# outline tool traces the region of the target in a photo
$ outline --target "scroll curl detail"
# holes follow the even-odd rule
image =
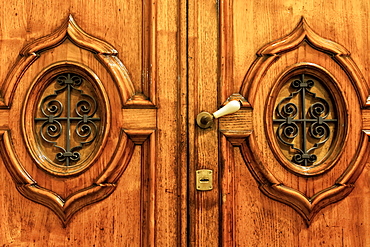
[[[92,143],[97,138],[98,128],[96,122],[100,122],[100,117],[94,117],[98,109],[97,101],[91,96],[79,89],[83,82],[83,78],[75,74],[67,73],[55,77],[56,89],[53,94],[48,95],[41,101],[40,110],[43,116],[34,119],[37,122],[43,122],[40,129],[40,136],[42,140],[51,144],[60,151],[55,154],[55,158],[58,162],[62,162],[66,166],[72,165],[71,163],[79,161],[81,157],[79,150],[85,145]],[[57,143],[61,137],[63,133],[65,138],[63,147]],[[75,109],[72,110],[74,97],[79,99],[75,105]],[[65,106],[62,102],[59,98],[64,98]],[[76,135],[72,136],[73,128]],[[79,140],[73,140],[77,138]]]
[[[304,166],[310,166],[317,161],[317,156],[312,152],[329,140],[331,131],[328,124],[330,122],[337,124],[337,119],[333,118],[333,119],[328,118],[330,111],[329,103],[325,99],[315,96],[317,95],[310,90],[315,86],[315,82],[311,79],[305,80],[305,74],[301,74],[299,79],[293,80],[290,85],[291,92],[290,95],[281,100],[276,107],[275,111],[277,118],[272,120],[275,124],[279,124],[276,131],[277,138],[280,142],[289,147],[295,152],[292,158],[292,162]],[[295,97],[299,97],[299,106],[292,102],[290,102]],[[317,141],[311,145],[313,147],[309,147],[308,137]],[[300,137],[299,145],[292,141],[299,135]]]

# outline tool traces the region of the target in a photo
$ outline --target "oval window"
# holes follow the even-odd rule
[[[268,134],[271,146],[274,152],[275,156],[279,158],[284,166],[294,172],[303,175],[314,175],[319,174],[331,168],[339,154],[341,149],[339,146],[343,143],[345,137],[346,127],[345,111],[346,105],[335,80],[325,69],[317,65],[310,64],[300,65],[294,66],[282,74],[272,91],[270,99],[270,108],[267,115],[269,126]]]
[[[24,130],[31,153],[40,167],[53,174],[63,176],[76,174],[86,169],[96,155],[102,142],[105,130],[106,122],[107,103],[104,100],[101,84],[96,75],[88,69],[74,65],[60,65],[49,69],[38,77],[29,92],[26,100],[24,114]]]

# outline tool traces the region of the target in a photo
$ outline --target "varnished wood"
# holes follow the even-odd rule
[[[17,62],[10,71],[6,81],[2,84],[1,91],[3,94],[3,107],[6,107],[10,105],[13,97],[14,89],[11,88],[16,88],[21,77],[27,70],[44,51],[57,46],[67,38],[80,47],[96,54],[96,58],[103,63],[105,67],[109,70],[119,87],[122,103],[123,104],[133,95],[134,90],[126,69],[120,60],[116,57],[117,51],[109,44],[103,41],[93,37],[82,30],[75,22],[71,14],[67,21],[54,32],[47,36],[38,39],[24,47],[20,52],[20,56]]]
[[[256,53],[257,57],[250,68],[243,83],[241,90],[241,94],[246,97],[249,102],[253,105],[255,94],[254,88],[258,85],[260,78],[264,76],[264,72],[270,67],[275,60],[279,59],[280,55],[298,48],[304,41],[306,42],[315,49],[326,53],[331,54],[333,60],[343,68],[351,79],[352,82],[357,91],[360,104],[364,105],[368,96],[369,88],[357,66],[350,56],[350,52],[341,45],[332,41],[319,36],[312,30],[303,17],[302,17],[296,28],[288,35],[274,42],[267,44]]]
[[[226,119],[219,119],[223,126],[221,130],[225,137],[221,138],[222,162],[222,218],[228,222],[222,222],[222,243],[226,246],[285,246],[356,245],[365,246],[369,244],[363,234],[370,231],[369,224],[365,223],[369,217],[369,211],[360,206],[359,216],[344,216],[352,213],[350,206],[362,205],[369,200],[367,167],[368,161],[368,138],[361,131],[368,128],[367,118],[365,109],[369,91],[368,77],[365,72],[369,57],[362,52],[368,49],[367,45],[355,46],[367,40],[357,22],[367,20],[368,14],[358,15],[364,11],[359,5],[350,3],[353,9],[345,8],[339,1],[273,1],[222,1],[220,11],[221,26],[227,20],[229,24],[220,29],[221,40],[227,40],[232,43],[222,43],[220,55],[230,51],[221,61],[229,59],[228,66],[232,71],[222,70],[221,78],[228,74],[233,76],[234,87],[244,96],[251,106],[251,115],[240,115],[233,120],[241,125],[228,123]],[[264,127],[267,121],[255,121],[264,117],[264,112],[270,105],[264,103],[267,97],[268,86],[269,81],[276,81],[280,73],[290,65],[289,61],[307,62],[320,63],[331,72],[335,63],[339,65],[335,71],[335,79],[341,82],[341,91],[350,112],[348,127],[351,131],[347,136],[351,142],[343,151],[342,158],[347,160],[350,155],[356,163],[346,162],[347,168],[340,162],[324,175],[314,177],[312,184],[299,175],[295,180],[287,175],[287,169],[277,169],[276,159],[271,156],[267,146],[261,144],[266,133],[256,130]],[[310,197],[321,190],[314,189],[330,187],[331,192],[318,193],[311,202],[317,209],[308,228],[294,209],[267,199],[286,186],[293,186],[302,189],[303,195]],[[286,36],[294,25],[287,24],[300,21],[307,27],[301,29],[299,36],[300,41],[294,42]],[[244,164],[252,164],[255,156],[266,157],[262,162],[272,165],[256,169],[245,169]],[[249,148],[255,145],[263,147],[261,151],[254,150],[242,158],[240,147]],[[322,56],[308,55],[317,49],[334,55],[326,59]],[[304,46],[305,51],[295,53],[296,58],[284,56],[299,46]],[[301,193],[286,191],[286,201],[301,197]],[[266,180],[261,183],[255,183],[250,179],[260,176],[264,172]],[[271,45],[269,55],[263,55],[263,49]],[[304,199],[298,207],[303,209],[309,200]],[[332,182],[322,187],[322,178]],[[276,64],[282,60],[287,64],[281,67]],[[240,124],[246,116],[253,121],[244,120],[245,125]],[[272,178],[269,173],[272,169],[276,172]],[[331,204],[341,197],[346,197],[339,202]],[[322,48],[329,42],[332,48]],[[334,6],[337,14],[335,18],[332,10]],[[359,39],[353,42],[353,34]],[[291,47],[282,52],[282,47]],[[242,132],[247,130],[247,125],[251,133]],[[345,176],[353,178],[342,180]],[[261,52],[254,56],[256,50]],[[227,85],[225,91],[232,86]],[[352,118],[357,119],[351,124]],[[259,193],[258,187],[264,194]],[[263,90],[254,90],[259,87]],[[357,150],[355,153],[348,150]]]
[[[253,151],[253,138],[247,143],[249,144],[242,147],[242,152],[244,152],[246,156],[245,161],[253,165],[252,172],[260,184],[260,189],[268,196],[279,201],[286,203],[296,209],[306,220],[307,224],[311,224],[313,217],[324,207],[332,203],[342,199],[346,196],[353,190],[355,182],[362,171],[369,157],[367,148],[368,144],[368,140],[363,136],[360,144],[361,146],[358,151],[357,156],[358,158],[352,161],[348,168],[335,182],[331,187],[316,194],[312,197],[308,198],[300,192],[284,185],[284,183],[278,179],[271,173],[267,170],[262,168],[263,166],[260,161],[253,159],[259,155],[253,155],[247,150],[249,145]]]
[[[362,122],[363,126],[363,129],[366,130],[370,130],[370,109],[364,109],[362,110],[363,124]]]
[[[2,144],[8,129],[12,129],[9,141],[22,164],[41,188],[49,187],[64,197],[91,184],[102,191],[115,191],[103,200],[80,209],[64,227],[53,211],[22,196],[17,190],[6,164],[12,154],[1,148],[0,175],[3,182],[0,188],[0,244],[26,246],[294,246],[368,246],[370,229],[369,190],[370,182],[368,162],[347,164],[355,154],[366,160],[367,151],[356,148],[362,143],[366,147],[369,134],[369,76],[366,72],[370,59],[368,33],[369,6],[365,0],[351,1],[314,0],[202,1],[131,0],[123,1],[34,1],[6,1],[0,8],[2,14],[0,45],[2,51],[0,73],[0,126],[3,131]],[[99,155],[99,166],[93,165],[83,173],[85,177],[56,178],[33,165],[24,144],[19,117],[29,84],[49,63],[70,60],[86,65],[97,74],[106,88],[113,116],[106,148]],[[293,175],[277,163],[267,145],[261,141],[265,106],[260,98],[266,96],[267,85],[278,78],[283,69],[275,67],[281,60],[306,62],[305,58],[329,70],[341,86],[341,90],[349,107],[349,131],[342,161],[324,174],[307,178]],[[118,180],[94,180],[94,174],[102,174],[119,138],[119,132],[132,145],[132,157]],[[94,38],[80,39],[81,32],[70,33],[77,40],[74,44],[69,37],[47,50],[41,50],[40,57],[32,55],[18,56],[22,48],[62,29],[73,29],[72,24],[68,24],[70,14],[83,32]],[[236,92],[245,97],[242,108],[239,112],[216,120],[214,127],[205,131],[197,128],[194,119],[200,111],[215,112]],[[214,171],[214,190],[202,193],[195,190],[195,170],[208,167]],[[322,193],[313,198],[317,211],[308,228],[302,217],[313,208],[305,201],[331,185],[338,186],[329,194]],[[282,193],[288,201],[301,196],[297,191],[302,191],[305,197],[296,200],[294,205],[288,206],[263,194]],[[103,41],[98,47],[107,45],[115,50],[107,57],[88,44],[95,39]],[[270,178],[263,167],[250,167],[257,154],[275,176]],[[269,45],[276,44],[266,56],[255,52]],[[267,69],[256,74],[248,74],[248,69],[261,66]],[[298,22],[301,26],[292,39],[287,36]],[[255,178],[264,174],[265,184],[258,183]],[[117,95],[119,90],[131,92],[122,97]],[[253,145],[263,148],[257,152],[250,152]],[[279,53],[286,43],[291,49],[285,52]],[[351,192],[344,199],[333,203],[347,192]],[[357,166],[364,168],[353,172],[349,171]],[[259,85],[260,78],[269,78]],[[326,49],[327,42],[336,41]],[[293,55],[284,58],[291,50]],[[296,189],[284,191],[288,187]],[[306,213],[296,213],[301,209]]]
[[[201,111],[214,112],[223,104],[220,100],[222,90],[218,90],[219,67],[218,46],[218,12],[217,1],[189,1],[188,8],[188,64],[188,120],[189,126],[188,130],[189,160],[189,213],[190,217],[189,246],[219,246],[220,242],[220,236],[214,233],[219,231],[220,223],[218,220],[209,220],[219,217],[220,210],[218,206],[220,198],[219,175],[219,169],[218,128],[218,121],[212,127],[207,129],[201,129],[193,124],[196,117]],[[213,170],[213,190],[209,191],[197,191],[195,187],[195,175],[197,169],[208,169]]]
[[[124,131],[129,137],[136,145],[143,145],[146,140],[150,137],[150,135],[154,133],[154,130],[136,130],[124,129]]]
[[[142,18],[142,37],[143,35],[142,44],[142,81],[141,92],[148,97],[151,102],[155,105],[157,101],[155,91],[156,93],[156,75],[157,71],[156,50],[157,43],[156,42],[156,30],[157,6],[155,0],[149,0],[143,4],[142,11],[144,18]]]
[[[156,175],[155,200],[155,222],[153,222],[155,229],[153,233],[155,238],[151,246],[177,246],[184,236],[180,236],[180,232],[183,232],[187,224],[187,219],[183,216],[186,211],[182,213],[180,209],[187,199],[181,196],[181,191],[186,188],[186,168],[187,164],[185,159],[181,157],[187,144],[183,124],[185,124],[184,119],[186,115],[186,108],[181,108],[186,101],[186,89],[182,88],[186,79],[186,73],[183,69],[185,65],[184,60],[186,57],[184,53],[179,53],[184,44],[184,40],[180,41],[179,36],[184,37],[186,30],[180,22],[185,22],[186,5],[177,1],[156,0],[151,3],[156,6],[156,32],[155,58],[157,66],[156,75],[152,80],[157,80],[156,92],[158,110],[157,111],[157,136],[152,144],[155,145],[155,153],[153,153],[151,167],[152,165]],[[178,173],[181,171],[185,173]]]
[[[277,200],[279,200],[292,206],[310,223],[314,215],[322,208],[332,202],[339,200],[348,195],[352,188],[352,183],[354,183],[361,172],[367,160],[367,140],[362,136],[358,143],[357,152],[346,165],[348,169],[339,177],[351,177],[351,179],[342,180],[336,180],[332,186],[324,189],[311,196],[308,196],[298,190],[294,190],[288,186],[283,186],[284,182],[278,179],[265,165],[263,159],[263,153],[257,148],[256,141],[253,137],[241,150],[246,157],[246,161],[251,165],[250,169],[258,181],[261,185],[261,190],[267,195]],[[326,40],[314,33],[302,17],[301,21],[293,32],[286,37],[265,46],[258,51],[259,56],[248,72],[254,75],[259,74],[264,75],[271,65],[262,57],[267,55],[269,56],[278,57],[285,53],[289,53],[293,49],[297,49],[304,39],[315,49],[319,49],[329,53],[333,53],[338,58],[336,62],[343,62],[342,55],[347,59],[349,58],[349,52],[341,46],[331,41]],[[338,112],[338,120],[341,126],[347,126],[347,118],[346,114],[356,106],[346,106],[346,99],[344,95],[340,96],[340,84],[334,80],[332,75],[319,71],[325,71],[323,68],[314,64],[304,63],[308,70],[318,71],[313,73],[324,82],[326,81],[332,95],[336,97],[335,101]],[[332,158],[323,165],[313,168],[312,171],[308,169],[301,170],[287,163],[289,169],[301,175],[316,175],[324,172],[336,164],[343,150],[342,145],[348,141],[345,135],[352,133],[344,128],[339,128],[337,140],[336,144],[332,145],[335,151],[327,156]],[[271,106],[266,108],[267,114],[263,112],[254,112],[254,116],[266,116],[265,121],[265,133],[269,141],[270,146],[278,161],[283,164],[285,159],[279,156],[279,148],[272,139],[275,134],[272,127],[272,116],[275,105],[269,101],[265,105]],[[247,99],[255,100],[260,103],[262,99],[256,98],[258,87],[261,83],[255,77],[251,78],[258,81],[250,82],[247,75],[246,83],[251,87],[242,87],[242,91],[247,94]],[[367,95],[367,87],[362,80],[357,81],[358,77],[350,77],[348,81],[352,82],[359,97],[362,95]],[[351,61],[352,68],[340,66],[353,72],[345,73],[350,76],[354,74],[358,71],[357,66]],[[282,79],[277,79],[278,83],[273,87],[269,99],[277,97],[273,95]],[[288,70],[293,71],[303,64],[298,62]],[[365,106],[366,98],[357,100]],[[282,78],[291,72],[286,71],[279,77]],[[328,74],[326,80],[320,73]],[[258,63],[261,67],[253,67]],[[348,180],[353,182],[348,185]],[[258,133],[255,130],[252,135]],[[263,141],[264,137],[258,138]]]
[[[177,194],[180,199],[179,204],[179,209],[177,218],[178,220],[177,230],[180,235],[180,240],[176,243],[181,246],[189,246],[190,234],[190,219],[189,214],[190,210],[189,201],[189,189],[190,184],[188,183],[190,174],[188,172],[190,167],[188,154],[189,150],[188,134],[189,129],[188,106],[188,60],[191,59],[187,56],[180,56],[178,61],[179,67],[178,76],[179,74],[178,84],[179,90],[178,95],[176,98],[177,102],[178,116],[177,122],[178,126],[178,133],[177,138],[179,141],[179,148],[177,151],[179,165],[177,171],[178,177],[179,175]],[[177,38],[179,55],[184,54],[188,54],[188,1],[180,1],[180,5],[178,7],[178,14],[179,32]]]
[[[157,122],[161,132],[170,128],[172,121],[180,116],[175,111],[177,91],[169,86],[159,93],[163,103],[163,109],[159,110],[160,116],[167,116],[166,111],[172,112],[170,119],[161,117],[157,120],[157,106],[154,105],[157,99],[157,72],[161,76],[160,81],[171,83],[177,80],[177,53],[176,36],[161,30],[177,28],[177,20],[161,18],[162,22],[157,22],[157,3],[164,7],[159,14],[169,13],[176,14],[181,8],[175,3],[169,5],[157,1],[145,2],[106,2],[102,5],[94,5],[94,15],[77,1],[64,2],[57,8],[53,1],[45,5],[35,2],[31,5],[49,15],[54,15],[56,9],[62,10],[57,22],[49,22],[32,26],[38,32],[30,39],[24,35],[22,45],[16,48],[19,52],[24,44],[34,52],[22,53],[18,62],[12,59],[10,55],[4,59],[9,59],[15,66],[7,71],[8,75],[2,73],[2,79],[7,78],[1,88],[3,107],[1,116],[7,116],[1,123],[2,129],[14,129],[10,143],[15,140],[15,146],[23,145],[16,117],[21,117],[21,95],[29,89],[28,82],[53,61],[68,60],[85,65],[93,70],[100,78],[107,93],[110,104],[111,128],[108,132],[107,144],[99,155],[100,162],[78,176],[62,179],[51,176],[33,167],[32,162],[28,162],[27,152],[17,150],[25,170],[36,176],[35,184],[19,185],[18,190],[32,200],[46,199],[42,203],[58,213],[65,223],[65,228],[55,219],[51,210],[43,208],[32,202],[24,203],[26,211],[21,211],[18,215],[33,211],[32,206],[37,208],[36,214],[41,217],[29,217],[29,222],[54,229],[52,234],[47,235],[43,229],[35,233],[29,228],[20,235],[0,235],[1,243],[8,244],[12,241],[32,246],[62,243],[75,245],[76,241],[85,245],[104,245],[108,244],[115,246],[174,246],[180,239],[179,231],[185,231],[187,216],[182,216],[176,207],[181,205],[178,197],[180,176],[172,170],[173,162],[166,156],[173,152],[175,158],[178,152],[171,143],[177,143],[179,125],[172,126],[172,136],[157,136]],[[127,157],[111,157],[117,166],[109,167],[110,157],[109,153],[114,153],[114,145],[120,139],[117,135],[122,128],[121,136],[131,147],[120,149]],[[106,9],[114,16],[99,24],[95,23]],[[53,188],[61,199],[59,207],[51,198]],[[160,146],[170,152],[157,152],[157,143],[163,140],[169,143]],[[132,19],[131,15],[135,20],[127,25],[117,25],[117,19],[123,20]],[[90,183],[90,190],[81,190],[86,196],[80,195],[77,188]],[[183,226],[174,227],[177,217],[183,217]],[[158,32],[161,44],[167,41],[169,45],[157,49]],[[80,208],[95,202],[97,213],[94,209]],[[109,229],[111,223],[115,225],[110,233],[102,235],[104,229]],[[3,161],[8,164],[9,159],[5,157],[13,152],[3,153]],[[134,31],[138,26],[143,35],[135,36]],[[9,201],[1,200],[2,205],[15,206]],[[87,10],[74,15],[74,8]],[[136,50],[137,41],[142,41],[142,48]],[[89,35],[77,25],[75,21],[88,30]],[[162,66],[159,70],[155,65],[158,60]],[[109,39],[117,49],[103,40]],[[48,183],[52,187],[50,191],[44,189]],[[170,64],[173,72],[169,73],[168,66],[163,64]],[[91,221],[82,228],[81,222]],[[18,192],[14,191],[10,197],[16,197]],[[101,209],[108,211],[107,214],[99,213]],[[73,215],[77,210],[82,211],[77,216]],[[96,203],[104,198],[107,202]],[[48,216],[56,222],[47,221]],[[7,42],[6,37],[2,37],[2,42]],[[137,54],[141,54],[141,58],[137,61]],[[131,80],[142,76],[142,80]],[[162,193],[162,186],[168,186]],[[123,177],[123,181],[118,181],[118,177]],[[1,210],[1,215],[9,215]],[[129,64],[130,68],[126,69],[124,65]],[[107,23],[113,30],[105,27]],[[169,53],[173,59],[168,61]],[[94,180],[94,174],[100,175]],[[128,34],[121,29],[129,30]],[[84,211],[92,211],[88,215]],[[117,197],[113,191],[118,191]],[[7,224],[0,224],[6,228]],[[181,203],[187,202],[184,198]],[[164,210],[167,205],[171,206]]]
[[[88,68],[74,62],[64,61],[45,67],[33,84],[24,85],[29,87],[22,115],[25,117],[16,119],[21,122],[28,149],[30,150],[35,164],[55,175],[61,175],[65,176],[76,175],[76,171],[80,173],[89,166],[98,162],[96,157],[100,156],[103,149],[107,147],[107,132],[111,131],[111,119],[117,118],[110,114],[109,100],[103,85],[95,74]],[[102,123],[105,133],[98,131],[104,140],[100,143],[101,147],[97,150],[91,150],[93,159],[86,162],[81,169],[66,171],[62,168],[58,170],[45,159],[41,158],[48,149],[43,149],[34,137],[38,130],[34,129],[32,122],[37,115],[35,108],[31,109],[26,107],[39,104],[41,93],[47,89],[39,84],[46,84],[56,74],[71,71],[75,72],[74,66],[82,70],[76,73],[86,73],[85,78],[91,77],[92,85],[100,95],[96,100],[101,105]],[[16,182],[25,185],[18,189],[23,195],[32,200],[45,205],[50,208],[61,218],[62,222],[66,225],[73,214],[83,207],[106,197],[113,192],[116,182],[126,168],[133,153],[133,144],[121,134],[116,146],[110,146],[114,151],[106,164],[103,174],[96,174],[97,180],[93,184],[69,194],[61,195],[51,189],[38,185],[36,180],[28,181],[34,174],[22,165],[25,161],[19,160],[9,135],[5,133],[3,148],[8,151],[3,154],[6,166],[14,178]],[[92,37],[79,28],[70,15],[68,21],[55,32],[48,36],[36,40],[27,46],[20,52],[21,56],[34,55],[38,58],[41,52],[57,46],[63,42],[67,37],[75,44],[104,56],[101,60],[109,72],[114,71],[121,66],[117,73],[113,73],[116,82],[122,90],[119,90],[119,98],[126,102],[132,93],[133,87],[127,76],[123,75],[124,79],[122,82],[122,76],[126,71],[117,58],[112,59],[118,63],[105,59],[118,54],[108,43]],[[22,83],[23,76],[27,69],[33,68],[31,63],[18,66],[25,69],[20,74],[16,75],[17,81],[13,83],[12,88]],[[8,94],[6,102],[11,103],[15,91],[11,90],[12,94]],[[19,112],[15,104],[10,110]],[[9,88],[5,82],[5,91]],[[9,131],[16,131],[11,127]],[[12,154],[9,158],[4,156]],[[116,181],[111,183],[110,179]]]
[[[60,218],[65,226],[68,222],[73,214],[85,206],[103,199],[108,196],[114,191],[117,182],[129,163],[133,150],[133,144],[126,141],[128,139],[121,137],[120,143],[106,170],[96,180],[93,184],[87,188],[76,192],[70,195],[65,199],[53,191],[46,188],[40,187],[37,183],[22,165],[16,155],[10,140],[10,135],[8,131],[4,131],[1,133],[2,139],[1,145],[2,149],[1,155],[8,170],[11,174],[17,186],[20,193],[31,200],[42,204],[53,210]]]
[[[155,129],[156,125],[156,120],[155,122],[157,111],[156,109],[138,109],[140,110],[133,108],[135,109],[122,109],[122,113],[125,117],[122,124],[124,129]]]

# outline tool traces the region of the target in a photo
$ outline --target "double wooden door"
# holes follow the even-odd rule
[[[0,161],[0,243],[4,246],[368,246],[370,229],[368,145],[370,132],[369,48],[368,34],[369,6],[368,1],[243,1],[235,0],[213,1],[169,1],[163,0],[93,1],[7,1],[1,6],[0,39],[1,58]],[[213,124],[204,130],[196,124],[197,115],[204,110],[211,113],[234,100],[240,103],[241,109],[235,113],[212,120]],[[197,181],[210,186],[203,191],[196,186]]]

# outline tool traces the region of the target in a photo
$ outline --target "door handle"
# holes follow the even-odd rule
[[[213,123],[213,120],[226,115],[234,113],[240,109],[241,108],[241,104],[240,100],[232,100],[229,102],[224,106],[212,114],[208,112],[202,112],[198,114],[196,119],[197,125],[201,128],[205,129],[211,127]]]

